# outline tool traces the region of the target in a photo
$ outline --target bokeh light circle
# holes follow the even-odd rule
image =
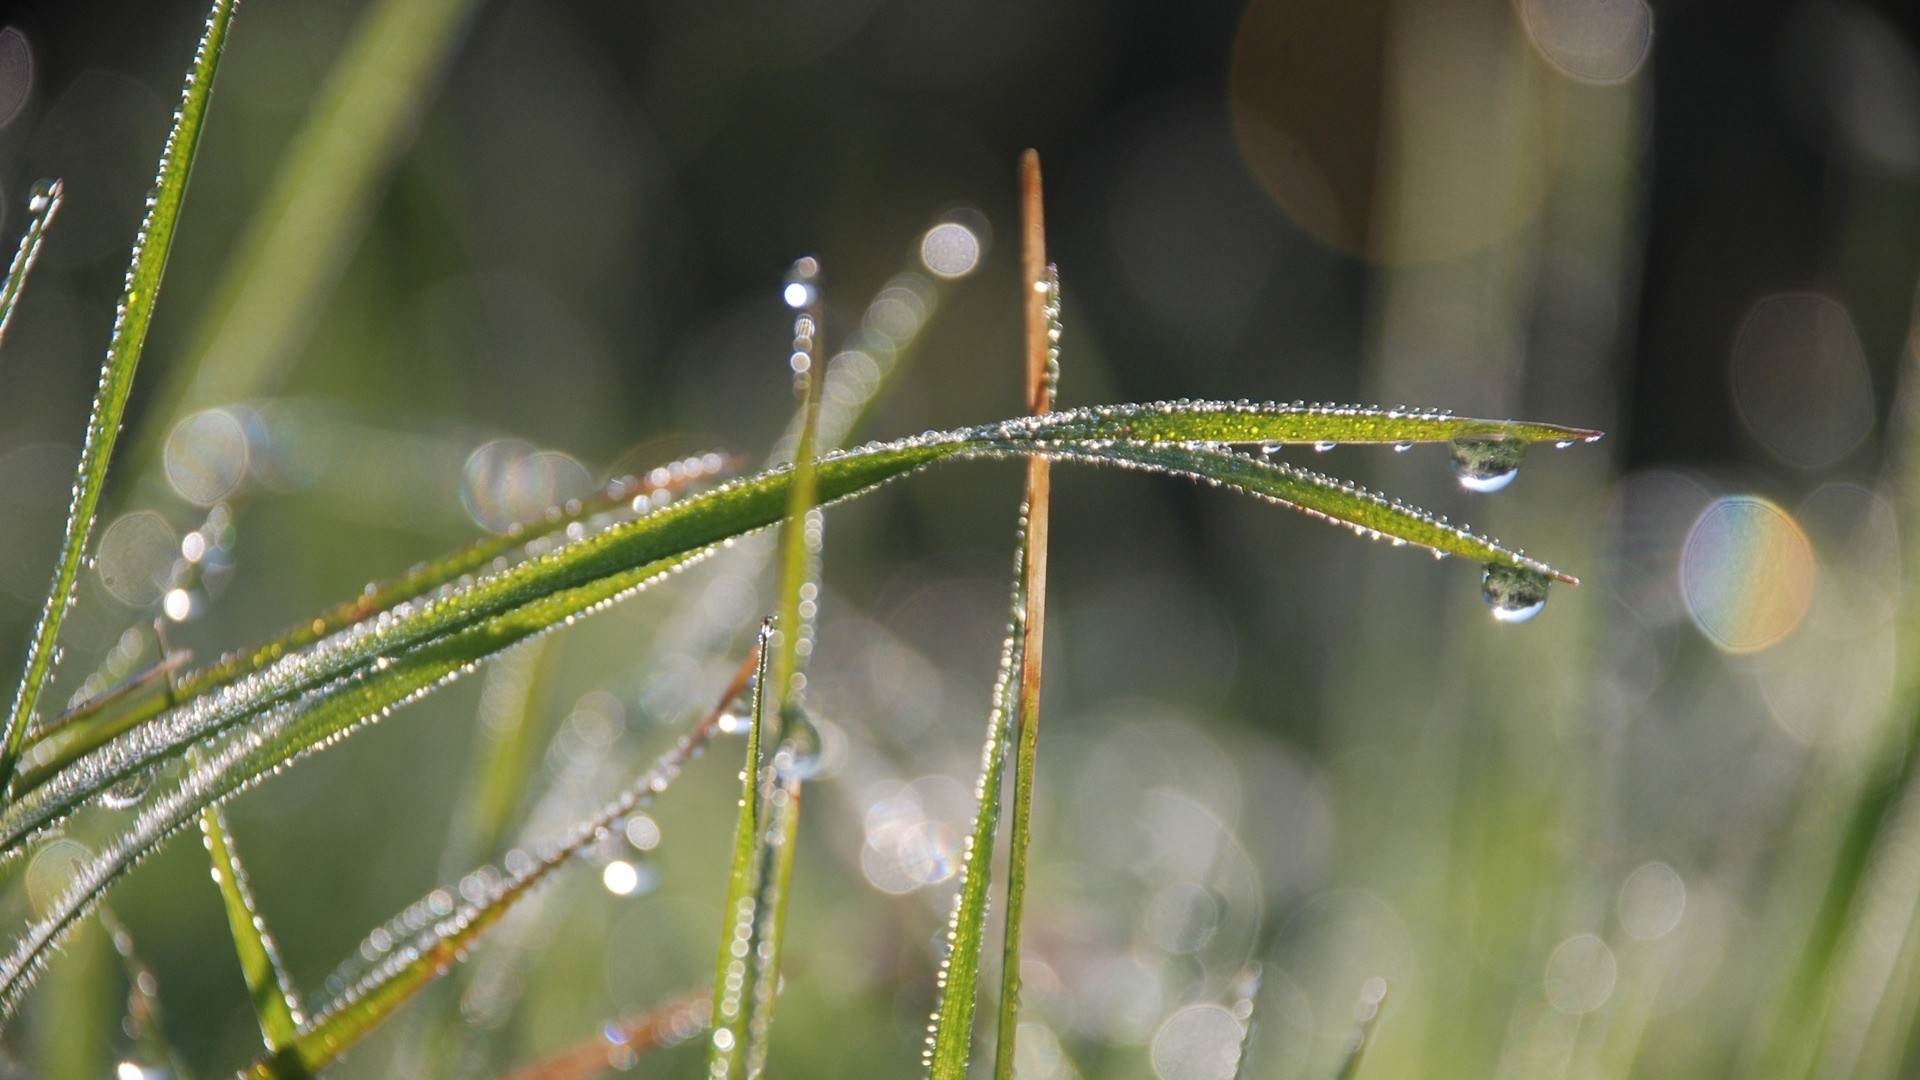
[[[1194,1004],[1178,1009],[1162,1023],[1153,1036],[1150,1051],[1152,1067],[1160,1080],[1232,1080],[1237,1067],[1244,1026],[1226,1008],[1213,1004]]]
[[[249,443],[245,423],[232,412],[224,409],[207,409],[183,419],[170,431],[163,453],[163,465],[169,483],[182,498],[198,506],[210,506],[232,494],[246,478],[249,462]]]
[[[982,253],[980,238],[969,228],[956,222],[944,222],[933,227],[923,236],[920,249],[922,261],[929,271],[943,278],[959,278],[975,270]]]
[[[1629,936],[1641,940],[1654,940],[1664,937],[1678,927],[1685,912],[1687,893],[1683,879],[1672,867],[1662,862],[1654,861],[1638,866],[1623,882],[1617,897],[1621,926]]]
[[[1545,971],[1545,988],[1548,1001],[1556,1010],[1569,1015],[1579,1015],[1599,1009],[1612,995],[1618,972],[1617,963],[1611,949],[1598,937],[1589,933],[1573,935],[1561,943],[1550,956]]]
[[[102,534],[96,558],[96,566],[102,583],[113,596],[130,606],[143,607],[159,599],[165,591],[180,545],[179,537],[167,520],[155,511],[135,511],[117,519]]]
[[[1650,51],[1653,34],[1653,12],[1643,0],[1521,0],[1520,9],[1524,29],[1541,57],[1562,73],[1578,81],[1599,84],[1616,84],[1628,80],[1641,69]]]
[[[1811,604],[1815,578],[1815,560],[1806,535],[1788,513],[1768,500],[1750,496],[1728,496],[1713,501],[1694,522],[1683,548],[1679,568],[1681,592],[1690,618],[1701,632],[1725,652],[1740,654],[1760,652],[1780,642],[1802,622]]]

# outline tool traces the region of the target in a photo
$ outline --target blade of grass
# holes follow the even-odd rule
[[[751,1079],[762,1075],[770,1046],[804,778],[801,756],[818,756],[818,741],[802,707],[806,657],[811,654],[819,594],[818,580],[824,521],[815,506],[818,490],[815,450],[819,435],[824,375],[820,359],[822,297],[817,259],[806,257],[796,263],[788,285],[801,284],[806,302],[795,321],[791,363],[800,400],[793,475],[785,518],[782,522],[776,653],[769,674],[778,723],[759,844],[762,868],[756,883],[753,981],[746,1005],[744,1075]]]
[[[1302,441],[1297,431],[1326,432],[1327,417],[1320,412],[1288,406],[1255,406],[1202,402],[1129,405],[1059,412],[1043,420],[1016,421],[867,447],[862,457],[901,452],[916,467],[936,457],[991,448],[1013,450],[1043,446],[1063,451],[1104,444],[1134,416],[1151,419],[1151,430],[1131,431],[1125,446],[1151,446],[1163,443],[1218,443],[1233,430],[1244,434],[1253,427],[1264,441]],[[180,692],[190,698],[230,685],[315,642],[500,561],[530,542],[525,534],[486,538],[443,560],[426,564],[387,586],[377,587],[268,643],[181,677]],[[53,769],[160,711],[152,699],[126,703],[80,726],[87,734],[52,750],[51,763],[37,766],[23,783],[30,788]],[[1409,417],[1396,422],[1390,433],[1410,441],[1448,437],[1454,431],[1495,432],[1512,439],[1585,434],[1575,429],[1460,418],[1438,421]],[[1403,537],[1485,562],[1538,570],[1541,565],[1530,560],[1511,562],[1484,542],[1451,546],[1440,530],[1422,529],[1425,538]],[[1313,488],[1356,488],[1298,469],[1302,479],[1286,502],[1314,510]],[[1359,410],[1334,418],[1359,430],[1387,423]],[[532,540],[556,534],[582,518],[564,514]],[[1391,532],[1395,515],[1370,514],[1366,528]],[[754,480],[764,482],[779,475],[776,469]],[[948,444],[972,440],[980,445],[968,448]],[[48,727],[70,727],[64,720]],[[850,492],[832,492],[834,500]],[[1107,456],[1125,458],[1127,451]]]
[[[4,281],[0,286],[0,343],[3,343],[28,276],[36,262],[47,230],[62,203],[64,192],[62,181],[56,179],[37,182],[30,191],[28,206],[29,219]]]
[[[167,405],[156,414],[177,419],[198,408],[261,396],[275,387],[355,247],[393,166],[407,146],[476,5],[476,0],[376,0],[360,19],[299,132],[293,137],[263,200],[214,294],[206,317],[193,335],[195,364],[182,366],[158,398]],[[170,425],[156,425],[143,446],[142,460],[155,461]]]
[[[279,706],[318,707],[335,681],[364,674],[349,689],[382,710],[421,687],[383,693],[377,688],[401,654],[479,628],[467,641],[478,651],[461,659],[468,665],[517,640],[630,593],[713,546],[780,520],[791,469],[776,469],[687,499],[641,518],[617,524],[485,577],[454,585],[419,603],[405,604],[273,662],[213,693],[205,688],[183,705],[83,755],[40,762],[21,776],[23,795],[0,815],[0,854],[14,853],[25,836],[56,821],[115,781]],[[1531,558],[1397,502],[1305,470],[1202,446],[1111,443],[1089,448],[1067,443],[1030,441],[1018,426],[990,425],[967,431],[917,437],[820,459],[818,474],[823,503],[848,498],[943,459],[1042,453],[1064,460],[1132,467],[1192,477],[1266,497],[1368,534],[1399,539],[1496,567],[1572,580]],[[439,647],[433,656],[449,660],[458,654]],[[553,622],[539,625],[535,610]]]
[[[288,1080],[309,1076],[338,1058],[427,986],[445,974],[519,901],[561,868],[604,838],[616,821],[652,804],[671,784],[718,729],[720,718],[735,695],[729,692],[631,786],[519,870],[487,875],[484,897],[459,906],[411,940],[391,945],[384,960],[336,999],[326,1004],[289,1044],[256,1060],[242,1076]],[[763,666],[764,642],[749,660]]]
[[[762,624],[756,654],[758,659],[742,773],[742,794],[735,832],[714,985],[708,1076],[720,1080],[737,1075],[744,1059],[748,999],[753,987],[753,942],[756,920],[754,904],[760,867],[759,852],[763,815],[760,754],[769,693],[768,678],[772,660],[772,619]]]
[[[1526,443],[1550,443],[1560,446],[1599,440],[1602,432],[1544,424],[1459,417],[1444,411],[1336,405],[1201,401],[1181,400],[1145,404],[1100,406],[1057,413],[1032,425],[1037,435],[1044,432],[1061,439],[1278,445],[1310,445],[1431,443],[1484,438]]]
[[[986,920],[994,841],[998,830],[1007,741],[1018,702],[1024,622],[1026,618],[1024,558],[1026,521],[1022,518],[1015,547],[1011,616],[1003,642],[982,750],[981,777],[976,790],[977,808],[973,829],[966,840],[960,872],[960,887],[949,923],[938,985],[939,995],[923,1059],[933,1080],[964,1080],[972,1043],[972,1024]]]
[[[738,457],[712,453],[653,469],[642,477],[624,477],[537,523],[477,540],[448,556],[420,565],[388,583],[371,585],[359,595],[286,632],[265,645],[226,656],[213,665],[183,675],[177,682],[177,694],[189,698],[232,683],[302,648],[410,601],[415,601],[463,577],[524,557],[543,541],[566,534],[570,528],[630,506],[636,514],[657,507],[736,469]],[[165,710],[162,699],[121,696],[109,690],[29,734],[29,748],[57,736],[61,743],[47,748],[47,755],[67,761]]]
[[[60,626],[70,605],[89,540],[105,478],[172,245],[215,78],[237,0],[214,0],[183,88],[180,104],[160,158],[155,187],[134,245],[80,457],[62,551],[40,620],[29,646],[25,670],[0,739],[0,790],[12,780],[26,734],[53,663]]]
[[[417,605],[405,605],[292,656],[220,692],[205,694],[74,761],[50,764],[41,784],[0,813],[0,856],[16,855],[27,838],[61,821],[116,782],[208,740],[225,740],[203,768],[191,769],[164,792],[82,872],[44,918],[26,928],[0,963],[0,1020],[10,1015],[52,949],[116,880],[206,808],[455,677],[506,647],[612,603],[709,553],[726,540],[780,520],[790,469],[775,469],[581,539]],[[1552,569],[1473,534],[1357,488],[1300,470],[1202,446],[1115,444],[1094,449],[1031,441],[1015,423],[914,438],[820,460],[822,503],[853,496],[943,459],[1032,454],[1182,474],[1251,492],[1381,535],[1392,535],[1487,563],[1544,575]]]
[[[302,1020],[298,999],[250,891],[246,875],[221,808],[211,806],[200,815],[202,833],[212,861],[212,876],[220,891],[242,971],[267,1048],[273,1052],[292,1044],[298,1035]]]
[[[1025,504],[1025,572],[1023,638],[1019,668],[1020,686],[1016,716],[1012,810],[994,1075],[1000,1080],[1013,1080],[1020,995],[1020,941],[1031,825],[1032,792],[1035,774],[1042,672],[1050,495],[1049,460],[1037,456],[1029,458]],[[1055,268],[1046,262],[1042,182],[1038,153],[1028,149],[1022,160],[1023,226],[1023,279],[1025,294],[1027,391],[1031,415],[1042,416],[1052,411],[1058,378],[1061,327],[1059,279]]]

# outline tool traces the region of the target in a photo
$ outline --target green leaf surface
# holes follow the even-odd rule
[[[214,0],[186,78],[174,123],[161,154],[156,181],[132,254],[83,444],[61,554],[41,617],[30,643],[23,677],[13,702],[0,743],[0,786],[11,780],[23,743],[53,664],[60,627],[70,605],[91,534],[107,472],[170,253],[220,59],[238,0]]]

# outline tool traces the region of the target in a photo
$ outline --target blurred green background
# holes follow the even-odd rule
[[[412,564],[615,477],[711,450],[764,459],[792,409],[782,274],[803,253],[823,261],[828,346],[886,351],[899,365],[855,440],[968,424],[1022,411],[1013,174],[1020,149],[1040,148],[1065,299],[1063,405],[1187,396],[1417,405],[1607,429],[1602,444],[1536,453],[1504,494],[1461,491],[1438,448],[1289,454],[1483,528],[1583,577],[1525,627],[1496,626],[1479,601],[1476,568],[1365,542],[1270,506],[1147,476],[1056,470],[1051,608],[1021,1077],[1229,1078],[1258,969],[1247,1077],[1330,1077],[1375,978],[1389,987],[1361,1077],[1914,1076],[1920,1002],[1920,822],[1903,761],[1917,705],[1907,395],[1920,232],[1920,17],[1903,5],[1791,0],[1407,0],[1095,3],[1090,0],[246,0],[228,54],[55,696],[82,697],[156,659],[153,619],[201,660],[260,639]],[[907,1076],[916,1070],[1003,625],[1020,468],[1011,462],[929,473],[831,513],[813,703],[829,722],[829,775],[808,799],[772,1071],[783,1077]],[[429,698],[240,797],[229,814],[295,980],[314,998],[371,929],[484,860],[460,818],[478,749],[523,698],[535,746],[507,845],[548,837],[627,781],[718,693],[772,598],[749,553],[698,570]],[[0,646],[17,659],[39,606],[126,252],[202,12],[196,2],[68,1],[0,6],[0,181],[11,237],[33,179],[61,175],[70,193],[0,359]],[[510,920],[469,966],[334,1069],[332,1076],[489,1075],[576,1042],[711,978],[739,742],[723,740],[630,835]],[[199,842],[183,836],[111,897],[158,986],[173,1063],[141,1057],[121,1028],[126,982],[98,933],[79,937],[4,1040],[25,1075],[104,1076],[118,1062],[215,1076],[250,1061],[260,1043]],[[696,1044],[642,1058],[643,1075],[700,1075]],[[0,903],[13,926],[35,906],[34,860]],[[55,843],[87,844],[127,811],[104,809]]]

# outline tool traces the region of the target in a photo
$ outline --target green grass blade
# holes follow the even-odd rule
[[[791,355],[799,401],[792,481],[781,529],[775,651],[768,682],[777,723],[766,804],[761,815],[757,857],[759,868],[753,904],[755,924],[750,950],[754,959],[743,1027],[746,1043],[740,1062],[744,1077],[755,1078],[763,1073],[769,1050],[804,780],[799,757],[818,753],[818,742],[802,705],[805,659],[811,652],[818,598],[818,577],[824,520],[815,507],[818,492],[816,451],[822,407],[823,370],[820,360],[821,300],[817,261],[808,256],[796,262],[788,283],[802,285],[806,300],[795,320]]]
[[[1476,419],[1433,410],[1386,409],[1356,406],[1202,401],[1181,400],[1143,404],[1105,406],[1062,412],[1034,422],[1035,429],[1063,439],[1282,445],[1392,444],[1449,442],[1461,439],[1495,438],[1527,443],[1568,444],[1598,440],[1602,433],[1591,430],[1536,423]]]
[[[775,523],[785,515],[790,469],[778,469],[729,484],[567,544],[416,604],[405,604],[301,651],[217,692],[206,692],[71,763],[49,763],[38,785],[0,813],[0,857],[19,854],[27,838],[56,824],[116,782],[211,740],[220,744],[203,767],[188,770],[89,866],[45,918],[26,929],[0,963],[0,1020],[9,1015],[58,941],[115,880],[210,805],[473,668],[481,659],[606,605],[707,554],[723,541]],[[1150,469],[1235,487],[1367,530],[1528,573],[1554,573],[1543,564],[1369,492],[1314,474],[1206,446],[1136,444],[1082,446],[1033,441],[1018,422],[913,438],[819,460],[821,502],[849,498],[944,459],[1042,453],[1054,458]]]
[[[754,985],[754,958],[752,944],[756,931],[755,901],[760,867],[760,836],[763,818],[760,753],[767,716],[769,678],[772,656],[772,619],[762,624],[757,649],[758,663],[752,694],[751,716],[741,777],[742,793],[731,858],[714,987],[708,1075],[716,1080],[737,1076],[744,1063],[748,1001]]]
[[[924,1061],[933,1080],[964,1080],[970,1053],[982,946],[984,941],[993,848],[998,828],[1010,720],[1018,706],[1021,658],[1026,614],[1025,523],[1023,519],[1013,570],[1012,616],[1003,642],[983,745],[976,820],[966,842],[960,873],[960,887],[950,919],[939,981],[939,998],[930,1029]]]
[[[1359,535],[1419,546],[1438,557],[1453,555],[1486,565],[1534,574],[1572,585],[1578,580],[1542,562],[1432,514],[1342,480],[1297,467],[1206,446],[1119,444],[1091,449],[1056,445],[1047,452],[1056,459],[1137,468],[1183,476],[1260,497],[1349,528]]]
[[[259,1059],[242,1076],[297,1078],[312,1075],[351,1048],[432,982],[446,974],[513,906],[573,859],[604,839],[617,821],[650,805],[665,791],[717,730],[724,707],[715,707],[655,761],[636,782],[519,870],[475,874],[487,883],[482,898],[458,905],[410,938],[384,949],[384,959],[341,995],[324,1006],[291,1043]],[[430,897],[415,906],[421,910],[433,910]]]
[[[29,220],[4,281],[0,286],[0,343],[3,343],[14,314],[17,303],[41,249],[46,231],[62,203],[64,190],[61,180],[37,182],[31,190],[28,204]]]
[[[214,880],[220,891],[244,977],[268,1050],[278,1050],[295,1042],[302,1022],[297,997],[250,891],[245,872],[221,808],[209,806],[200,816],[201,828],[212,863]]]
[[[290,652],[216,691],[190,676],[181,681],[187,704],[128,731],[88,754],[39,762],[21,776],[22,797],[0,814],[0,855],[12,854],[25,836],[56,821],[115,781],[185,751],[185,747],[317,692],[343,678],[365,673],[376,683],[386,676],[380,667],[423,645],[490,625],[464,641],[480,651],[462,658],[468,665],[541,629],[536,611],[557,622],[603,605],[717,544],[773,524],[784,516],[791,470],[777,469],[694,496],[637,519],[618,524],[415,603],[403,604],[297,652]],[[1204,446],[1119,443],[1085,446],[1030,439],[1018,422],[908,439],[820,459],[818,476],[823,503],[845,499],[944,459],[1042,452],[1057,459],[1133,467],[1192,477],[1264,496],[1372,535],[1387,536],[1515,572],[1572,580],[1552,568],[1442,520],[1351,485],[1296,468]]]
[[[357,244],[387,176],[410,141],[477,0],[376,0],[367,10],[333,68],[301,130],[293,138],[263,200],[216,289],[206,317],[193,335],[195,364],[184,365],[159,397],[168,406],[157,415],[177,417],[198,408],[261,396],[276,386]],[[154,460],[168,427],[159,425],[145,447],[144,459]]]
[[[1000,993],[996,1027],[994,1074],[997,1080],[1013,1080],[1020,1004],[1021,934],[1031,832],[1032,793],[1037,765],[1037,742],[1042,679],[1050,505],[1050,462],[1035,456],[1029,459],[1024,518],[1025,613],[1019,671],[1020,688],[1014,730],[1014,770]],[[1024,256],[1027,339],[1027,372],[1030,412],[1037,416],[1051,413],[1057,388],[1062,333],[1060,284],[1057,270],[1046,262],[1041,174],[1037,152],[1029,150],[1023,158]]]
[[[176,685],[176,696],[190,698],[231,684],[327,636],[422,597],[450,583],[524,555],[539,542],[563,535],[572,527],[624,509],[659,506],[734,470],[739,459],[731,455],[710,453],[655,468],[641,477],[621,477],[592,495],[531,526],[481,538],[447,556],[417,566],[399,578],[373,586],[259,647],[234,653],[209,666],[181,675]],[[165,710],[164,699],[117,694],[118,687],[81,705],[29,734],[28,747],[57,738],[44,755],[52,760],[69,761]]]
[[[73,596],[132,383],[143,348],[176,229],[214,80],[237,0],[214,0],[185,82],[175,120],[162,151],[154,189],[134,246],[80,457],[62,551],[40,620],[29,646],[25,669],[0,741],[0,787],[10,780],[53,662],[60,627]]]

